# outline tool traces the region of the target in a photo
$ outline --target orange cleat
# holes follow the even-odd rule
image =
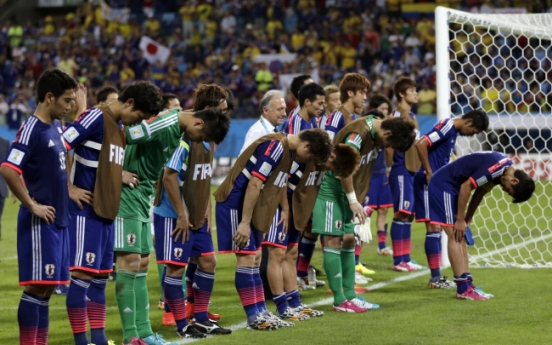
[[[176,326],[176,322],[174,318],[174,316],[172,312],[167,312],[165,310],[163,316],[162,321],[162,325],[165,326]]]
[[[209,319],[214,320],[215,320],[215,321],[220,319],[221,318],[220,314],[213,314],[210,312],[208,312],[208,315]]]
[[[188,320],[192,320],[194,317],[194,303],[187,302],[186,305],[186,311]],[[208,312],[208,315],[209,319],[217,321],[218,320],[221,318],[220,314],[215,314]]]

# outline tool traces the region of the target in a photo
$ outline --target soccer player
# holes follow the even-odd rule
[[[424,267],[411,261],[410,255],[411,245],[411,227],[414,216],[414,193],[413,186],[414,176],[421,166],[417,153],[416,148],[413,146],[403,152],[396,152],[391,148],[386,148],[386,173],[389,173],[388,179],[393,199],[394,216],[391,231],[394,263],[392,268],[394,271],[405,272],[420,270]],[[393,86],[393,90],[398,100],[398,107],[391,113],[390,117],[399,117],[414,123],[416,130],[416,140],[419,139],[418,123],[415,115],[411,110],[413,105],[418,103],[418,97],[415,80],[405,77],[400,77]]]
[[[448,163],[456,142],[457,135],[470,136],[487,130],[489,123],[488,115],[483,110],[473,110],[460,117],[441,120],[426,134],[416,143],[416,148],[423,167],[416,174],[414,179],[415,213],[417,222],[425,222],[426,230],[425,250],[431,272],[431,277],[429,283],[429,288],[452,288],[456,285],[442,276],[440,271],[441,257],[441,230],[439,226],[430,223],[430,216],[428,186],[433,173]]]
[[[354,256],[355,234],[353,219],[358,218],[360,224],[364,224],[366,212],[357,200],[364,198],[370,187],[370,176],[376,159],[378,147],[392,147],[398,150],[406,150],[412,143],[415,136],[413,123],[395,117],[383,120],[375,119],[372,115],[351,122],[338,132],[334,139],[334,144],[344,143],[351,146],[359,152],[361,157],[359,169],[355,175],[345,178],[334,175],[331,171],[326,172],[316,202],[313,213],[313,233],[324,235],[325,246],[323,250],[324,264],[330,288],[334,297],[333,310],[343,312],[364,312],[370,309],[379,309],[379,305],[370,303],[362,298],[357,296],[354,288],[355,280],[355,265]]]
[[[477,208],[485,195],[493,188],[498,185],[513,198],[514,203],[524,202],[530,199],[535,189],[535,183],[525,172],[514,167],[511,159],[500,153],[487,151],[473,153],[462,157],[446,165],[435,172],[430,180],[428,189],[429,199],[429,216],[431,224],[439,226],[445,231],[448,237],[448,252],[454,275],[454,281],[457,287],[456,298],[472,300],[486,300],[493,295],[476,290],[470,273],[467,249],[467,244],[473,245],[473,239],[469,227]]]
[[[147,82],[138,82],[125,88],[120,98],[87,110],[65,128],[63,135],[68,150],[74,150],[69,189],[72,201],[69,205],[70,213],[72,218],[69,225],[71,282],[66,301],[67,310],[76,345],[86,345],[90,343],[87,337],[87,318],[90,323],[93,343],[97,345],[108,345],[105,333],[106,302],[105,289],[109,274],[113,268],[114,222],[118,210],[123,178],[127,175],[126,183],[139,184],[137,177],[123,170],[125,137],[118,125],[119,121],[127,126],[139,123],[157,113],[161,110],[161,92],[154,84]]]
[[[117,100],[119,96],[119,93],[117,89],[111,86],[105,86],[99,90],[97,94],[96,98],[98,105],[109,105]]]
[[[266,263],[266,273],[273,299],[277,307],[279,316],[283,319],[287,319],[291,321],[297,321],[306,319],[310,316],[319,316],[324,313],[310,309],[303,314],[297,286],[297,273],[296,266],[297,260],[299,232],[291,222],[284,233],[283,226],[279,226],[280,220],[278,216],[282,209],[279,209],[270,230],[262,244],[266,246],[268,253],[268,259]],[[325,91],[321,86],[315,83],[311,83],[302,87],[299,93],[299,101],[300,109],[298,113],[288,118],[287,124],[283,128],[283,132],[287,135],[297,135],[303,130],[313,129],[313,119],[322,113],[325,100]],[[293,210],[291,202],[293,191],[304,175],[306,164],[293,162],[288,179],[287,200],[289,204],[289,210]],[[288,308],[287,298],[293,299],[292,307]],[[302,210],[307,213],[312,210]]]
[[[122,190],[120,207],[115,223],[115,248],[118,270],[116,284],[116,296],[123,329],[124,343],[137,344],[144,342],[151,345],[166,344],[160,335],[153,333],[149,319],[149,302],[146,278],[152,244],[150,226],[150,203],[154,190],[153,185],[158,179],[164,165],[179,144],[180,137],[184,134],[186,139],[193,141],[213,141],[219,144],[227,134],[229,126],[229,118],[218,110],[211,109],[195,112],[179,112],[177,108],[165,111],[138,125],[126,128],[127,140],[131,140],[132,145],[127,146],[125,151],[124,170],[140,175],[140,185],[134,188],[125,185]]]
[[[290,90],[292,94],[296,100],[299,100],[299,92],[300,90],[303,86],[314,82],[314,81],[310,75],[301,75],[294,78],[293,78],[292,82],[290,86]],[[294,115],[299,112],[300,108],[300,105],[299,105],[290,112],[288,117],[290,117]]]
[[[76,81],[66,73],[58,69],[47,69],[37,81],[37,108],[34,114],[22,124],[13,143],[1,165],[0,171],[12,192],[22,203],[18,214],[17,239],[19,274],[19,284],[24,287],[18,310],[18,319],[21,345],[48,344],[49,312],[49,301],[56,284],[69,284],[69,220],[66,157],[67,150],[61,135],[62,127],[59,121],[68,114],[75,99]],[[26,185],[22,185],[21,174]]]
[[[288,175],[292,165],[292,154],[294,160],[303,163],[311,161],[323,163],[329,159],[333,146],[329,138],[321,129],[301,131],[298,135],[285,136],[282,132],[264,136],[253,143],[241,154],[225,180],[215,193],[218,244],[220,253],[234,253],[237,258],[235,284],[247,317],[247,323],[251,329],[263,330],[292,325],[274,317],[266,309],[263,286],[254,257],[261,246],[261,232],[268,233],[280,203],[283,209],[281,215],[282,224],[286,229],[289,212],[285,191]]]
[[[376,223],[378,242],[377,254],[381,255],[392,255],[392,249],[386,246],[387,228],[387,216],[389,208],[393,206],[390,188],[387,180],[385,162],[385,152],[383,148],[379,148],[378,155],[375,163],[370,184],[371,187],[365,199],[364,204],[377,212]],[[370,99],[369,104],[369,108],[380,112],[385,119],[389,114],[390,108],[390,102],[388,98],[381,94],[374,94]],[[366,267],[361,265],[355,252],[356,270],[361,270]]]
[[[318,128],[325,129],[325,125],[329,116],[336,110],[341,107],[340,95],[339,88],[334,85],[329,85],[323,88],[326,92],[325,107],[325,114],[318,118],[318,124],[319,124]]]

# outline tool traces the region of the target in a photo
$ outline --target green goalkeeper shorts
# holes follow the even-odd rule
[[[115,232],[115,240],[114,251],[119,252],[126,252],[142,254],[143,255],[150,254],[152,250],[152,243],[151,226],[150,222],[144,222],[134,219],[127,219],[119,217],[116,217],[114,224]]]
[[[353,215],[346,200],[340,202],[325,200],[317,197],[312,216],[313,220],[312,233],[335,236],[344,236],[344,234],[354,234],[354,225],[352,222]]]

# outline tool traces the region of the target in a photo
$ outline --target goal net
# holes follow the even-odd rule
[[[489,131],[472,138],[458,138],[455,154],[459,156],[482,150],[492,150],[505,153],[512,158],[517,168],[525,170],[536,181],[536,189],[533,197],[527,202],[520,204],[511,204],[511,198],[498,187],[485,197],[477,211],[471,226],[476,244],[470,248],[470,266],[475,267],[552,267],[552,201],[552,162],[551,158],[552,138],[550,130],[552,126],[552,51],[551,47],[552,29],[552,14],[474,14],[438,7],[436,11],[436,22],[437,113],[439,118],[460,116],[470,110],[480,108],[486,111],[490,119]]]

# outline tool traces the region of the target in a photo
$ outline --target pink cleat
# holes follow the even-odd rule
[[[401,263],[392,267],[392,270],[400,272],[410,272],[418,270],[404,262],[401,262]]]
[[[457,291],[456,296],[457,299],[476,300],[487,300],[490,298],[488,297],[480,294],[475,291],[473,287],[469,286],[465,292],[461,294],[460,295]]]
[[[126,344],[123,343],[123,345],[148,345],[144,341],[136,337],[132,337],[131,340],[131,342]]]
[[[338,306],[333,306],[333,310],[339,312],[358,313],[362,313],[367,311],[367,309],[359,306],[350,301],[347,300]]]

